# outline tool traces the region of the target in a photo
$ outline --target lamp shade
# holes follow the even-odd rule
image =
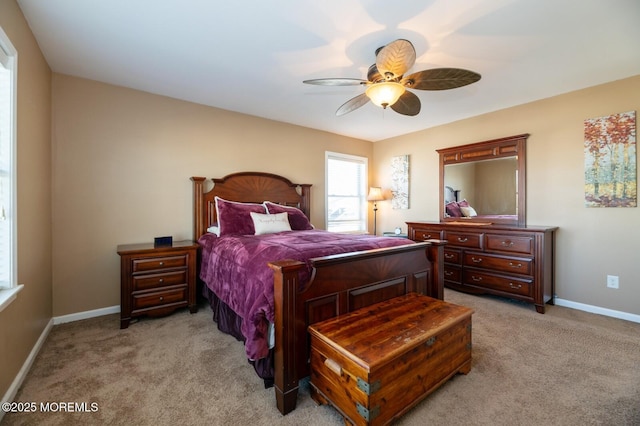
[[[379,187],[370,187],[369,192],[367,199],[369,201],[380,201],[384,200],[384,199],[381,188]]]
[[[393,105],[405,91],[405,87],[397,82],[382,82],[380,83],[375,83],[369,86],[366,90],[366,94],[372,102],[378,106],[385,108],[388,106]]]

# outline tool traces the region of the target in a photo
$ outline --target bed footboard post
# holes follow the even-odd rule
[[[300,375],[304,369],[299,364],[300,352],[305,350],[305,342],[299,342],[297,338],[301,335],[305,335],[306,330],[299,330],[306,325],[296,320],[297,301],[296,296],[299,283],[299,271],[304,267],[304,263],[292,260],[286,260],[270,263],[269,267],[274,271],[274,303],[275,313],[274,384],[277,408],[283,415],[293,411],[296,407]]]
[[[437,240],[434,239],[426,241],[430,243],[427,249],[427,255],[432,264],[433,278],[429,283],[429,287],[427,290],[429,296],[438,299],[443,300],[444,296],[444,247],[447,242],[443,240]]]

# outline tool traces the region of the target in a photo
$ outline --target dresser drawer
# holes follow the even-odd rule
[[[463,284],[486,288],[516,295],[531,297],[533,293],[533,280],[531,279],[511,277],[496,275],[482,271],[468,268],[463,271]]]
[[[441,231],[437,230],[423,229],[419,228],[414,230],[414,234],[412,239],[416,241],[423,241],[431,239],[442,239]]]
[[[132,273],[138,273],[156,270],[186,267],[188,262],[188,254],[183,254],[181,255],[162,257],[138,258],[132,260]]]
[[[486,268],[508,273],[515,273],[527,275],[531,275],[533,261],[529,258],[520,258],[496,255],[491,255],[478,252],[466,252],[464,256],[464,265],[479,268]]]
[[[444,263],[457,264],[457,265],[461,264],[461,250],[445,249],[444,252]]]
[[[533,254],[534,242],[534,236],[516,236],[510,235],[488,234],[486,236],[486,249],[489,250],[528,254]]]
[[[181,287],[159,292],[136,294],[133,295],[133,310],[137,310],[146,308],[155,307],[181,302],[187,302],[186,294],[187,290],[187,286]]]
[[[449,281],[457,283],[461,283],[462,272],[460,267],[453,266],[449,265],[445,265],[444,270],[444,279],[445,281]]]
[[[474,248],[481,249],[481,244],[482,238],[484,234],[478,233],[468,233],[452,231],[444,231],[444,238],[451,245],[469,248]]]
[[[187,273],[187,269],[172,272],[156,274],[146,274],[133,276],[133,291],[139,291],[168,286],[184,284],[188,283]]]

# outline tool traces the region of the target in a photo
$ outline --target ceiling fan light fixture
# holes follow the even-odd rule
[[[395,82],[381,82],[372,84],[367,88],[365,93],[370,100],[376,105],[386,109],[387,106],[390,106],[397,102],[400,97],[405,92],[405,88],[402,84]]]

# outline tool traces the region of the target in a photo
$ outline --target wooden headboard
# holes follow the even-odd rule
[[[281,176],[273,174],[260,172],[239,172],[220,178],[212,179],[214,186],[209,192],[204,192],[205,177],[192,177],[194,193],[194,240],[196,241],[205,233],[209,227],[217,224],[215,201],[215,196],[231,201],[255,203],[260,203],[267,201],[283,205],[296,207],[303,211],[306,216],[310,218],[310,190],[311,184],[296,184]]]

